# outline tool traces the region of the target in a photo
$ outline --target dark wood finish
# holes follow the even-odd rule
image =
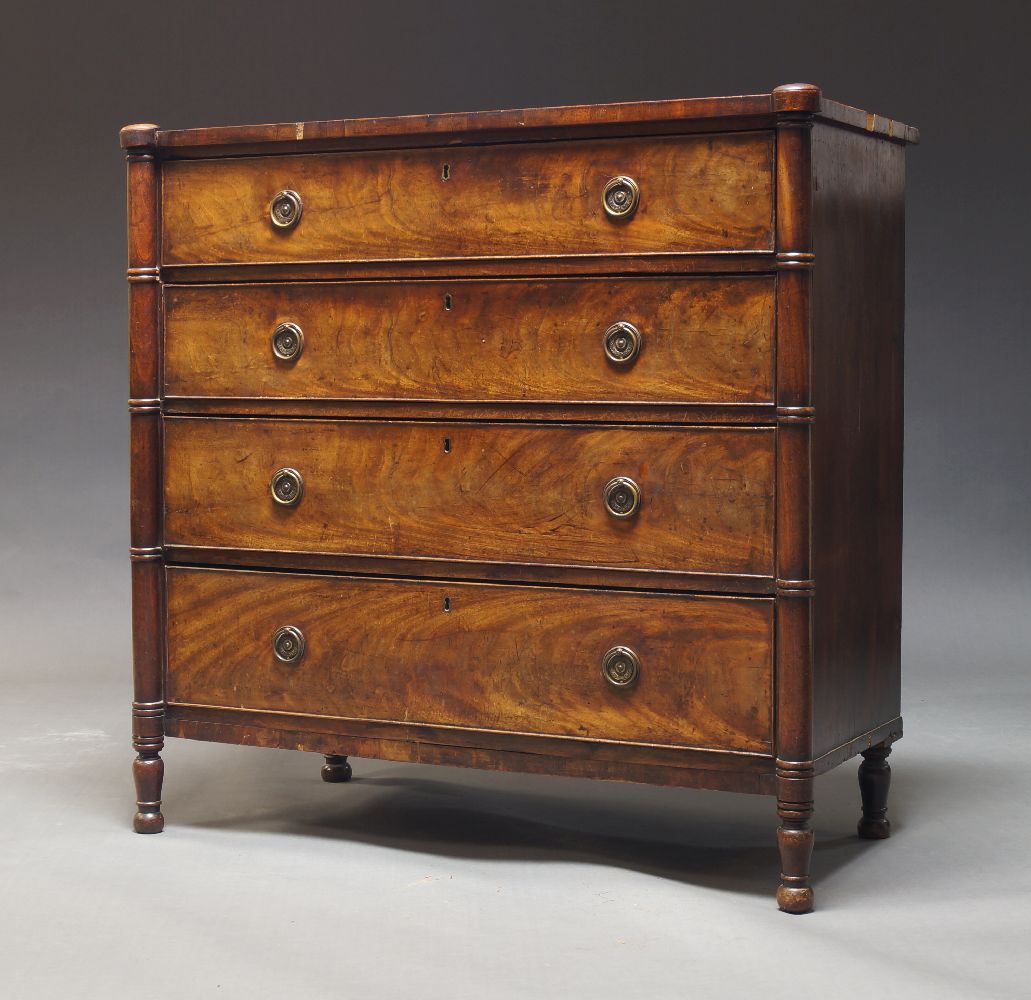
[[[182,738],[305,751],[326,754],[346,746],[351,755],[385,760],[475,768],[496,771],[566,776],[748,793],[768,794],[773,784],[768,773],[769,758],[721,754],[713,751],[683,752],[683,767],[658,762],[654,753],[648,753],[646,761],[627,761],[578,752],[582,744],[563,745],[563,753],[542,752],[536,747],[498,749],[494,738],[489,747],[428,741],[422,736],[413,740],[336,735],[322,720],[284,716],[269,717],[265,724],[252,722],[248,713],[239,713],[243,721],[234,724],[214,709],[170,706],[167,721],[167,735]]]
[[[164,412],[169,415],[324,417],[340,417],[356,419],[381,419],[397,416],[403,409],[404,419],[462,421],[469,420],[640,424],[745,425],[774,425],[778,419],[775,404],[682,404],[577,402],[547,403],[479,403],[420,401],[405,401],[401,410],[397,400],[262,399],[213,397],[171,397],[164,400]]]
[[[170,544],[396,557],[400,556],[499,562],[523,565],[564,563],[583,566],[739,574],[768,574],[773,562],[773,430],[758,428],[589,428],[565,425],[336,422],[166,418],[165,539]],[[624,520],[609,515],[602,496],[607,481],[618,476],[632,476],[644,493],[640,513]],[[274,472],[285,466],[301,472],[305,493],[296,507],[284,508],[272,499],[269,483]]]
[[[745,133],[704,136],[452,149],[180,161],[165,164],[162,187],[162,263],[391,260],[487,257],[544,257],[571,254],[633,254],[771,249],[772,242],[772,133]],[[609,178],[630,174],[641,188],[640,205],[631,217],[614,222],[603,210],[602,193]],[[299,223],[287,232],[270,223],[269,206],[277,191],[294,189],[304,201]]]
[[[164,155],[204,155],[245,152],[255,149],[263,152],[375,147],[381,145],[457,144],[490,141],[523,141],[608,134],[660,134],[670,131],[749,128],[773,125],[782,112],[803,113],[900,142],[918,142],[920,133],[914,127],[827,99],[811,84],[788,84],[766,94],[461,113],[185,129],[158,131],[157,138]]]
[[[607,775],[617,777],[620,766],[650,767],[727,773],[728,790],[774,792],[774,762],[769,753],[692,748],[662,744],[632,743],[533,733],[517,733],[392,721],[344,718],[298,713],[257,711],[245,709],[169,703],[167,710],[168,733],[172,733],[178,724],[202,725],[220,731],[238,730],[266,734],[262,739],[294,739],[293,749],[304,749],[325,754],[346,751],[349,756],[379,757],[368,748],[393,743],[450,747],[453,751],[490,749],[501,755],[536,756],[551,760],[559,771],[566,759],[605,763]],[[312,743],[296,738],[301,730],[315,735],[324,742]],[[746,787],[735,789],[732,784],[742,776]],[[211,739],[222,740],[217,733]],[[389,756],[384,759],[406,759]]]
[[[886,816],[891,777],[891,769],[887,759],[891,752],[891,745],[881,743],[862,752],[863,760],[859,767],[858,776],[862,802],[862,814],[857,830],[860,838],[874,840],[887,839],[890,835],[890,823]]]
[[[702,275],[771,272],[778,266],[773,250],[740,252],[719,252],[692,254],[653,254],[638,256],[618,254],[570,255],[555,257],[502,257],[431,259],[266,263],[215,263],[162,265],[162,279],[170,284],[272,281],[385,279],[406,280],[453,280],[465,278],[518,277],[561,277],[655,275]]]
[[[331,783],[339,783],[348,782],[352,779],[353,773],[352,768],[345,755],[333,754],[327,754],[321,770],[321,776],[323,781]]]
[[[811,494],[810,437],[812,414],[810,391],[811,330],[810,325],[810,295],[812,255],[810,213],[811,197],[810,121],[786,119],[777,128],[777,256],[785,265],[778,273],[777,306],[777,409],[795,417],[777,427],[777,603],[776,708],[777,806],[782,825],[777,833],[783,871],[777,897],[779,908],[792,913],[808,912],[814,904],[808,878],[814,836],[809,826],[813,803],[811,604],[814,587],[811,570]]]
[[[817,586],[814,611],[814,755],[818,755],[900,714],[901,682],[902,494],[904,265],[904,163],[902,146],[869,140],[857,134],[817,125],[812,132],[814,177],[813,228],[817,265],[813,273],[813,400],[817,414],[813,427],[813,557]]]
[[[525,578],[528,582],[580,586],[703,592],[771,596],[776,592],[773,576],[739,575],[653,570],[627,566],[613,567],[535,563],[530,568],[507,562],[486,562],[451,558],[336,555],[324,553],[169,544],[165,546],[166,560],[171,564],[308,570],[323,572],[400,576],[430,576],[434,578],[494,582],[505,582]]]
[[[164,372],[166,397],[246,397],[268,405],[278,399],[499,403],[772,403],[773,397],[774,279],[756,276],[735,278],[491,280],[166,286],[164,294]],[[631,322],[642,334],[643,348],[635,361],[621,366],[607,359],[602,345],[606,329],[619,321]],[[296,360],[279,360],[270,348],[273,330],[286,321],[303,330],[303,348]]]
[[[132,536],[137,830],[159,830],[163,735],[323,753],[327,781],[351,777],[346,755],[761,793],[777,797],[781,909],[809,911],[814,777],[861,752],[862,836],[885,836],[889,748],[899,736],[904,145],[919,138],[914,128],[826,100],[816,86],[795,83],[761,96],[163,132],[144,125],[122,130],[129,158]],[[646,348],[633,366],[620,370],[603,359],[600,334],[616,318],[640,324]],[[613,223],[601,209],[603,183],[624,172],[641,184],[641,204],[632,219]],[[629,474],[645,491],[638,517],[615,522],[602,506],[604,483]],[[642,657],[637,685],[618,691],[600,673],[604,650],[626,643]],[[292,367],[271,361],[271,327],[288,319],[306,328],[305,352]],[[299,467],[307,483],[299,507],[277,508],[268,491],[273,471]],[[271,197],[289,186],[305,199],[300,225],[281,233],[268,220]],[[272,656],[272,634],[286,623],[305,630],[305,657],[291,666]]]
[[[813,908],[813,890],[809,884],[811,859],[814,843],[814,833],[807,825],[808,819],[794,819],[789,810],[780,808],[782,823],[776,834],[781,863],[780,883],[776,895],[778,906],[782,911],[794,914],[809,913]]]
[[[198,569],[168,569],[168,702],[191,704],[595,739],[770,753],[772,740],[772,602],[767,599],[700,598],[651,594],[557,590],[552,588],[247,573]],[[638,682],[628,689],[612,688],[600,671],[603,654],[613,646],[630,646],[643,662]],[[284,664],[273,653],[271,638],[277,627],[290,624],[302,632],[307,646],[300,662]],[[220,627],[227,619],[235,624],[231,632]]]
[[[160,833],[164,823],[161,806],[164,697],[162,671],[164,641],[161,496],[160,332],[160,290],[158,282],[158,172],[153,143],[156,126],[138,125],[123,130],[122,140],[127,152],[127,191],[130,366],[129,370],[131,559],[134,691],[132,709],[133,746],[137,755],[132,765],[137,799],[134,827],[138,833]]]

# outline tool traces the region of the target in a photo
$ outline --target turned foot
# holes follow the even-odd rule
[[[809,824],[813,811],[813,771],[795,766],[781,765],[778,761],[777,811],[782,824],[776,833],[781,865],[780,883],[776,896],[779,908],[785,912],[795,914],[809,913],[813,908],[815,896],[809,884],[811,861],[814,843],[814,834]]]
[[[890,745],[881,744],[862,752],[863,761],[858,769],[858,776],[862,801],[862,815],[857,828],[860,838],[874,840],[885,839],[890,836],[890,823],[886,816],[887,805],[891,776],[891,769],[886,760],[891,751]]]
[[[346,755],[325,755],[325,762],[321,770],[322,779],[327,782],[346,782],[352,779],[352,769]]]
[[[161,812],[161,792],[164,765],[160,755],[155,751],[141,751],[133,763],[133,772],[136,789],[137,803],[137,811],[134,818],[134,831],[143,834],[151,834],[163,832],[164,818]]]
[[[814,834],[806,821],[799,823],[785,820],[777,832],[777,838],[781,861],[781,874],[776,896],[779,908],[787,913],[800,914],[810,912],[813,908],[814,898],[813,891],[809,884],[811,859],[814,842]]]

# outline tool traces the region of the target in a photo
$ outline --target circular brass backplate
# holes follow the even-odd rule
[[[303,478],[297,470],[290,468],[284,468],[277,471],[272,477],[270,487],[273,498],[278,503],[284,506],[292,506],[297,504],[303,495],[304,485]]]
[[[290,322],[285,322],[278,325],[273,332],[271,342],[273,353],[279,359],[285,361],[295,361],[300,355],[303,349],[304,339],[303,332],[297,324]]]
[[[296,626],[281,626],[273,635],[272,644],[274,655],[281,661],[287,663],[296,663],[303,657],[306,645],[304,635]]]
[[[286,230],[293,228],[300,220],[303,210],[303,203],[299,194],[292,190],[286,189],[277,193],[273,198],[270,205],[270,218],[275,227]]]
[[[613,516],[619,518],[629,518],[636,514],[640,508],[642,499],[640,487],[631,478],[621,476],[611,479],[604,488],[604,500],[607,511]]]
[[[608,650],[603,656],[601,668],[604,679],[617,688],[625,688],[631,686],[637,681],[640,674],[641,666],[640,660],[636,653],[628,647],[622,646],[617,646]]]
[[[625,219],[633,215],[638,206],[640,199],[640,189],[632,177],[621,175],[612,178],[607,182],[603,191],[603,202],[604,210],[611,219]]]
[[[608,359],[617,365],[630,365],[638,356],[642,346],[642,336],[638,328],[631,323],[624,321],[620,321],[610,326],[605,332],[603,340],[604,351]]]

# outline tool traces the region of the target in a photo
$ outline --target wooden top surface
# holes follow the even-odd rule
[[[282,152],[385,144],[392,145],[513,140],[513,132],[528,138],[572,137],[581,134],[626,134],[637,126],[668,129],[672,126],[697,127],[701,125],[755,127],[772,124],[779,114],[801,113],[897,142],[914,143],[920,141],[917,128],[824,98],[819,88],[810,84],[788,84],[766,94],[475,112],[165,130],[153,125],[130,125],[121,130],[122,147],[156,146],[170,156],[246,152],[260,146],[262,152]]]

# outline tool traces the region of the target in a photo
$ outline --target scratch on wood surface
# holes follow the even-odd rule
[[[295,124],[295,138],[298,140],[302,140],[304,136],[304,129],[305,127],[303,122],[299,122]]]

